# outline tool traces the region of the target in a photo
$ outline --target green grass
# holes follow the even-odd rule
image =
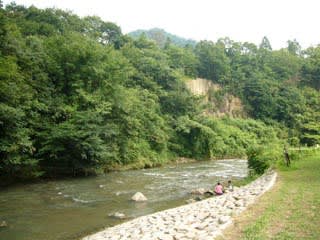
[[[288,168],[281,164],[278,168],[279,177],[276,186],[269,192],[268,192],[242,216],[235,220],[235,225],[227,231],[223,239],[234,239],[257,240],[273,239],[277,240],[302,239],[320,239],[320,150],[299,151],[291,152],[293,157],[292,166]]]

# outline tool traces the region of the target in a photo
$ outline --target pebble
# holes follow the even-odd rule
[[[173,240],[177,239],[181,240],[186,239],[213,239],[222,234],[224,229],[232,222],[232,217],[244,211],[248,205],[253,203],[265,192],[271,188],[274,184],[277,176],[275,172],[269,172],[247,185],[239,188],[235,187],[234,191],[226,193],[220,196],[213,197],[179,207],[144,216],[138,218],[113,227],[108,228],[102,231],[84,238],[82,240],[126,239],[152,239]]]

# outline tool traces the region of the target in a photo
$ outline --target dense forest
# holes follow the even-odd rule
[[[243,43],[224,38],[216,42],[201,41],[193,45],[178,46],[168,38],[162,47],[143,34],[135,39],[123,34],[119,26],[94,16],[81,18],[70,12],[57,9],[41,9],[10,4],[4,7],[0,1],[0,174],[2,183],[42,177],[48,177],[84,175],[122,168],[139,168],[157,166],[179,157],[201,159],[248,156],[259,161],[257,170],[265,167],[276,151],[281,151],[283,144],[312,146],[320,143],[320,46],[302,49],[297,41],[289,39],[287,48],[273,51],[267,37],[263,38],[259,46],[247,42]],[[196,77],[206,78],[221,85],[224,91],[239,97],[243,102],[248,118],[239,119],[226,117],[216,118],[202,114],[205,107],[201,98],[190,93],[184,81]]]

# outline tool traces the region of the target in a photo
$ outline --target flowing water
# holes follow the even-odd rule
[[[247,176],[247,162],[243,160],[219,160],[217,161],[207,161],[169,166],[159,168],[110,173],[101,176],[95,177],[44,182],[13,187],[0,191],[0,224],[4,219],[8,226],[0,228],[0,239],[7,240],[39,240],[76,239],[89,233],[97,231],[107,226],[112,226],[125,220],[114,219],[108,215],[118,212],[124,213],[128,219],[185,204],[186,200],[191,198],[190,191],[200,187],[212,189],[217,181],[225,182],[229,179],[239,179]],[[130,201],[131,196],[139,190],[148,198],[148,202],[138,203]]]

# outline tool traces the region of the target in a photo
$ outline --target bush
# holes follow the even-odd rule
[[[248,164],[249,169],[251,169],[256,173],[260,175],[264,173],[267,169],[274,166],[278,161],[282,159],[282,151],[280,147],[282,145],[276,143],[263,146],[255,146],[251,147],[247,150]]]

